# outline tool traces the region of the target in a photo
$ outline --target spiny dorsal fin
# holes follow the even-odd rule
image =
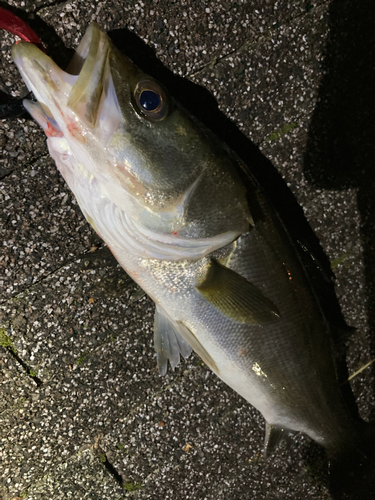
[[[284,436],[286,430],[282,428],[266,423],[265,434],[264,447],[263,451],[264,459],[271,455],[275,450]]]
[[[204,280],[196,286],[197,290],[216,308],[224,315],[240,323],[255,324],[261,325],[272,322],[277,321],[280,315],[278,310],[271,300],[264,296],[258,288],[239,274],[220,264],[212,259],[209,268]]]
[[[180,353],[185,359],[192,353],[192,348],[189,344],[183,337],[179,331],[179,325],[170,318],[160,306],[156,305],[154,324],[154,345],[157,357],[157,363],[160,375],[165,375],[167,371],[168,359],[173,371],[179,363],[180,359]]]

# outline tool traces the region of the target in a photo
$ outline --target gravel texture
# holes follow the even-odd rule
[[[239,500],[329,499],[325,452],[303,435],[295,436],[266,461],[261,459],[264,423],[260,414],[214,376],[195,354],[163,378],[158,376],[153,348],[153,305],[147,297],[132,301],[138,290],[83,218],[71,194],[48,155],[42,130],[26,116],[0,122],[0,197],[1,209],[0,294],[0,498],[6,500],[25,498],[32,500],[68,499]],[[351,374],[375,357],[374,324],[374,214],[373,132],[374,26],[368,14],[371,4],[366,0],[355,8],[349,0],[319,2],[299,0],[182,2],[115,0],[85,2],[80,0],[43,2],[9,1],[9,5],[35,28],[55,60],[64,65],[93,19],[111,35],[115,43],[142,67],[162,80],[175,96],[245,159],[265,184],[281,212],[292,220],[297,233],[304,214],[321,244],[335,274],[335,288],[345,321],[357,329],[347,340],[347,370]],[[351,383],[361,417],[368,421],[375,421],[375,380],[372,366],[358,374]],[[1,56],[0,86],[16,97],[26,92],[9,54],[14,37],[0,31]],[[312,237],[307,228],[301,236]]]

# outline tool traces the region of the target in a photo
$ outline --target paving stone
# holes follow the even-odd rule
[[[267,461],[260,460],[264,423],[260,414],[209,372],[196,355],[162,379],[157,373],[152,343],[153,307],[148,297],[132,303],[136,288],[87,224],[46,152],[43,135],[33,121],[25,117],[1,122],[0,192],[2,230],[0,326],[7,335],[1,349],[0,464],[0,486],[4,500],[19,496],[32,499],[117,498],[197,500],[329,499],[326,457],[322,449],[299,434]],[[326,253],[334,271],[336,292],[346,321],[357,328],[347,342],[348,372],[353,373],[374,357],[373,322],[373,203],[372,156],[367,133],[372,130],[367,117],[364,132],[354,104],[339,112],[348,92],[356,96],[371,96],[371,51],[362,59],[355,47],[359,44],[364,54],[365,33],[371,32],[365,13],[366,1],[355,7],[356,23],[352,23],[354,4],[345,0],[329,2],[282,1],[242,2],[125,2],[113,1],[33,2],[9,1],[9,5],[28,11],[27,18],[41,35],[49,53],[63,66],[93,19],[146,70],[149,64],[181,102],[251,165],[265,184],[281,215],[296,217],[296,231],[300,229],[297,200]],[[375,409],[373,369],[367,368],[350,382],[362,417],[373,422]],[[1,32],[2,54],[0,84],[16,96],[25,91],[8,52],[14,37]],[[328,146],[339,125],[341,147],[361,160],[353,171]],[[159,67],[139,37],[145,41],[173,74]],[[214,95],[222,114],[207,93],[175,75],[185,76]],[[362,115],[371,115],[371,99],[360,101]],[[330,120],[330,114],[340,119],[351,133],[344,133],[339,122]],[[295,197],[284,194],[285,182]],[[345,33],[354,34],[348,44]]]
[[[7,411],[12,411],[13,408],[22,407],[26,397],[36,389],[37,385],[33,378],[28,375],[28,374],[15,358],[12,352],[12,345],[10,345],[10,349],[4,347],[0,347],[0,392],[1,396],[0,403],[0,414]],[[1,343],[11,344],[8,336],[4,339],[5,331],[0,332],[1,339]]]
[[[25,491],[28,500],[49,500],[52,498],[71,499],[104,500],[108,499],[119,500],[124,497],[123,490],[119,484],[117,484],[112,475],[108,473],[104,465],[100,460],[100,455],[88,449],[86,449],[71,457],[66,462],[59,465],[49,474],[38,480]]]

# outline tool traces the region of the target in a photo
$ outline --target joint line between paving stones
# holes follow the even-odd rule
[[[10,295],[0,302],[0,306],[6,304],[8,301],[18,297],[22,294],[27,292],[43,281],[49,278],[54,274],[58,272],[65,267],[75,263],[79,260],[85,258],[87,255],[92,253],[90,249],[85,252],[63,262],[60,266],[53,270],[48,273],[33,283],[29,286],[21,289],[13,295]],[[105,248],[104,242],[100,242],[98,246],[98,250]],[[81,227],[85,226],[87,223],[85,220]]]
[[[48,279],[50,276],[59,271],[66,266],[75,262],[75,260],[68,260],[70,261],[65,261],[61,266],[52,271],[33,283],[33,284],[28,287],[22,289],[17,292],[13,295],[11,295],[5,299],[1,301],[0,300],[0,305],[6,304],[9,300],[16,298],[25,293],[29,291],[37,285],[46,279]]]
[[[54,2],[50,3],[47,2],[47,3],[40,6],[35,9],[35,10],[29,12],[35,15],[39,13],[42,10],[46,8],[55,7],[53,6],[60,5],[66,3],[68,3],[68,0],[55,0]]]
[[[117,470],[113,464],[109,461],[107,456],[104,451],[98,445],[96,448],[96,454],[98,458],[102,464],[106,469],[108,472],[114,479],[118,485],[122,488],[124,485],[124,480],[120,473]]]
[[[0,181],[1,181],[13,174],[19,172],[23,170],[26,170],[25,167],[32,167],[38,162],[43,159],[49,159],[51,158],[49,154],[48,153],[46,154],[41,156],[35,159],[34,159],[30,162],[26,162],[21,165],[11,169],[10,171],[6,173],[1,177],[0,176]],[[6,169],[6,167],[3,168]]]
[[[43,384],[42,380],[34,374],[33,373],[32,369],[27,365],[17,353],[14,348],[10,346],[5,347],[5,348],[10,354],[18,363],[25,371],[28,376],[33,379],[37,386],[37,387],[41,387]]]
[[[65,267],[75,263],[78,260],[85,257],[89,251],[85,253],[77,256],[71,259],[65,261],[57,268],[51,271],[33,283],[28,287],[26,287],[20,290],[13,295],[8,296],[5,300],[0,301],[0,305],[6,304],[8,301],[18,297],[24,293],[28,292],[34,288],[34,287],[50,277],[54,274],[58,272]],[[87,223],[85,221],[84,225]]]
[[[279,30],[284,27],[295,23],[308,14],[313,11],[315,12],[327,4],[327,1],[323,1],[322,3],[318,4],[309,11],[298,15],[295,17],[291,17],[283,23],[276,27],[269,27],[268,34],[260,35],[256,37],[251,41],[247,41],[242,45],[238,48],[233,50],[227,54],[220,57],[214,58],[209,62],[197,70],[192,73],[186,75],[186,77],[190,78],[195,76],[206,69],[210,67],[212,68],[228,58],[238,53],[247,48],[248,49],[253,48],[258,45],[259,45],[272,36]]]
[[[10,170],[10,171],[1,176],[0,177],[0,181],[4,180],[5,179],[9,176],[14,172],[14,170]]]

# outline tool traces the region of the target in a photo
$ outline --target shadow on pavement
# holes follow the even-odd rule
[[[304,162],[304,173],[312,184],[322,189],[339,190],[350,188],[358,188],[358,207],[360,211],[362,240],[364,251],[368,319],[372,338],[371,352],[373,358],[375,354],[375,256],[375,172],[374,164],[375,152],[374,134],[375,130],[375,73],[374,69],[375,53],[375,17],[373,13],[373,5],[370,1],[358,2],[350,0],[339,0],[332,3],[330,9],[330,24],[331,32],[325,59],[326,74],[322,82],[318,103],[312,119]]]
[[[322,189],[339,190],[356,188],[361,221],[361,229],[365,272],[365,282],[367,301],[367,314],[370,333],[371,351],[371,358],[375,357],[375,173],[374,165],[375,151],[374,133],[375,107],[375,72],[374,68],[375,54],[375,17],[373,13],[373,3],[368,0],[357,2],[353,0],[336,0],[330,4],[330,36],[327,44],[324,62],[325,74],[321,86],[317,106],[312,118],[304,161],[304,172],[308,180],[315,186]],[[355,492],[354,496],[342,497],[338,495],[338,498],[369,498],[368,484],[362,484],[364,490]],[[375,414],[370,420],[375,421]]]

